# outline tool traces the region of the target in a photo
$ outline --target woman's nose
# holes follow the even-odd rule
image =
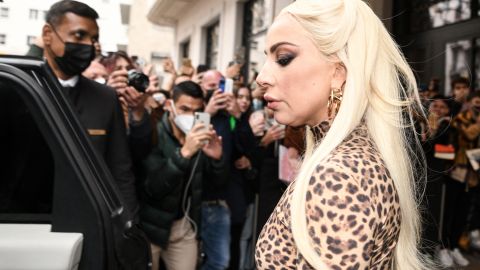
[[[256,79],[257,85],[263,88],[266,88],[273,85],[273,76],[269,73],[269,69],[268,68],[267,63],[265,63],[259,73]]]

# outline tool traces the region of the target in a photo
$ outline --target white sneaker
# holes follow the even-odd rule
[[[458,248],[455,248],[454,250],[450,252],[453,259],[456,264],[460,266],[467,266],[469,263],[469,261],[463,256]]]
[[[436,255],[437,259],[443,267],[453,267],[454,265],[453,258],[452,258],[450,250],[444,248],[439,250]]]
[[[475,230],[470,232],[470,244],[472,248],[476,249],[480,249],[480,232],[479,230]]]

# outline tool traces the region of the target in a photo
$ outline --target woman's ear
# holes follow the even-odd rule
[[[342,89],[346,81],[347,72],[345,66],[341,63],[335,63],[335,70],[334,75],[332,79],[332,83],[331,87],[334,88],[338,89]]]

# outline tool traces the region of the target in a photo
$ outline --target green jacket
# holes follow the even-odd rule
[[[146,171],[146,178],[141,188],[140,221],[143,229],[149,238],[151,242],[163,248],[167,247],[169,237],[172,225],[175,220],[179,218],[178,214],[181,210],[181,201],[197,155],[201,153],[192,181],[189,187],[188,195],[191,196],[191,203],[189,215],[195,222],[200,229],[200,220],[202,184],[202,180],[208,177],[217,178],[226,177],[226,173],[223,158],[217,161],[207,157],[200,151],[196,155],[189,159],[183,158],[180,153],[181,145],[174,136],[171,126],[168,120],[168,113],[164,113],[161,121],[157,125],[158,143],[144,162],[144,168]]]

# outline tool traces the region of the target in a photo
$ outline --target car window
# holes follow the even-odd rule
[[[50,214],[52,210],[53,184],[55,174],[53,157],[51,151],[38,127],[38,123],[34,119],[21,95],[21,86],[5,78],[0,78],[0,152],[3,157],[3,162],[0,162],[0,213],[7,213]]]

